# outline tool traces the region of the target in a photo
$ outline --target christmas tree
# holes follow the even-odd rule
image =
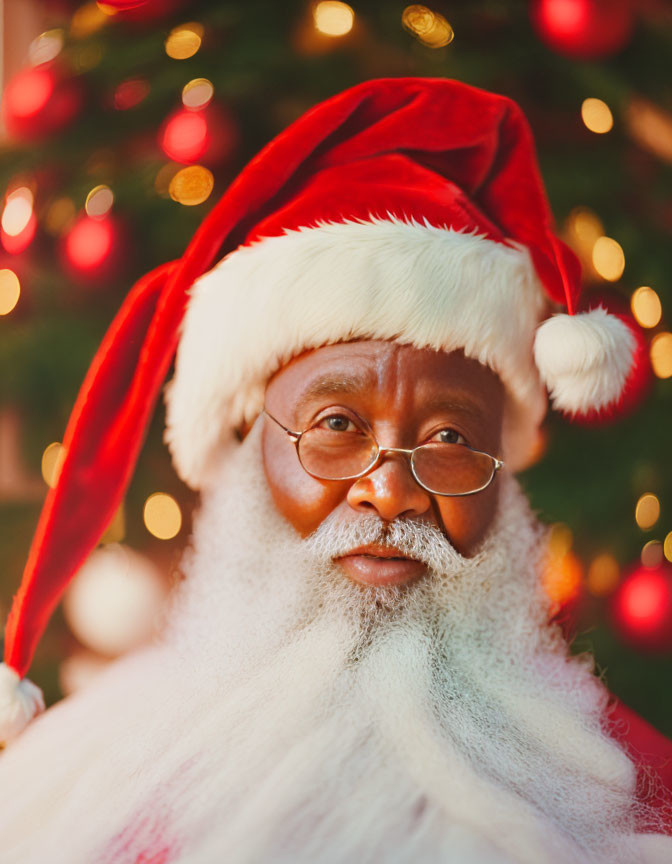
[[[672,731],[672,513],[672,479],[669,425],[672,402],[672,333],[668,331],[672,294],[668,275],[672,270],[672,106],[667,59],[672,51],[672,14],[664,0],[537,0],[532,3],[479,0],[411,6],[379,0],[358,3],[250,0],[239,2],[160,0],[74,4],[44,0],[45,30],[29,46],[25,67],[5,84],[3,110],[7,133],[0,168],[4,197],[1,228],[0,319],[0,603],[4,617],[16,589],[46,487],[57,478],[60,440],[79,385],[102,335],[133,281],[148,270],[180,255],[195,228],[244,164],[273,136],[317,101],[370,77],[445,76],[508,95],[520,103],[532,124],[543,174],[561,234],[581,257],[592,303],[603,302],[639,324],[641,372],[617,418],[589,417],[575,423],[549,414],[537,460],[521,477],[534,507],[553,528],[545,584],[581,651],[591,646],[612,690],[669,736]],[[187,536],[194,497],[177,479],[162,441],[163,413],[159,407],[125,502],[101,543],[123,542],[154,561],[169,581]],[[32,674],[52,701],[61,694],[63,660],[80,650],[63,617],[57,614],[41,644]],[[72,599],[69,624],[89,650],[89,664],[121,650],[123,642],[91,640]],[[112,582],[102,602],[124,590]]]

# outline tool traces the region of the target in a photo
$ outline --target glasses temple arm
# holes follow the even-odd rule
[[[269,412],[264,408],[261,413],[263,413],[277,424],[292,440],[296,443],[302,434],[291,430],[286,427]]]

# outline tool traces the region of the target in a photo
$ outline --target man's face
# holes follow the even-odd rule
[[[383,341],[332,344],[300,355],[275,374],[267,388],[266,409],[286,427],[299,433],[318,422],[343,427],[350,418],[362,418],[370,427],[381,447],[411,448],[436,439],[444,429],[448,439],[500,457],[504,389],[496,373],[458,351],[446,353]],[[264,469],[277,509],[303,537],[309,535],[331,514],[348,522],[364,514],[375,514],[387,523],[399,518],[423,521],[438,527],[462,555],[471,556],[488,529],[496,511],[498,488],[497,479],[481,492],[461,498],[430,494],[414,480],[406,454],[389,454],[364,476],[351,480],[327,481],[311,477],[300,465],[293,442],[278,425],[266,417],[263,438]],[[384,559],[368,550],[369,554],[346,556],[338,560],[349,578],[370,585],[403,584],[421,575],[424,568],[418,561]]]

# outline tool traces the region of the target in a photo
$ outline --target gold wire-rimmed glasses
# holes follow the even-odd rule
[[[475,449],[466,444],[441,442],[428,442],[411,449],[387,447],[381,447],[367,423],[351,411],[352,416],[340,415],[358,427],[356,432],[330,429],[319,425],[330,417],[324,417],[301,432],[290,430],[264,408],[264,413],[286,433],[295,446],[299,461],[305,471],[316,479],[339,481],[359,478],[372,471],[387,454],[399,453],[408,456],[413,477],[420,486],[432,494],[449,497],[460,497],[474,494],[488,487],[504,463],[487,453]]]

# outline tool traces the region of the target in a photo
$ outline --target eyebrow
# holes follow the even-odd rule
[[[361,393],[372,386],[372,376],[365,374],[358,375],[349,372],[335,372],[323,375],[313,380],[306,388],[297,401],[297,406],[299,410],[314,400],[327,396],[344,393],[355,394]]]
[[[484,421],[486,412],[485,408],[464,394],[446,397],[439,397],[427,401],[423,406],[427,411],[434,412],[442,412],[440,411],[464,413],[479,421]]]

